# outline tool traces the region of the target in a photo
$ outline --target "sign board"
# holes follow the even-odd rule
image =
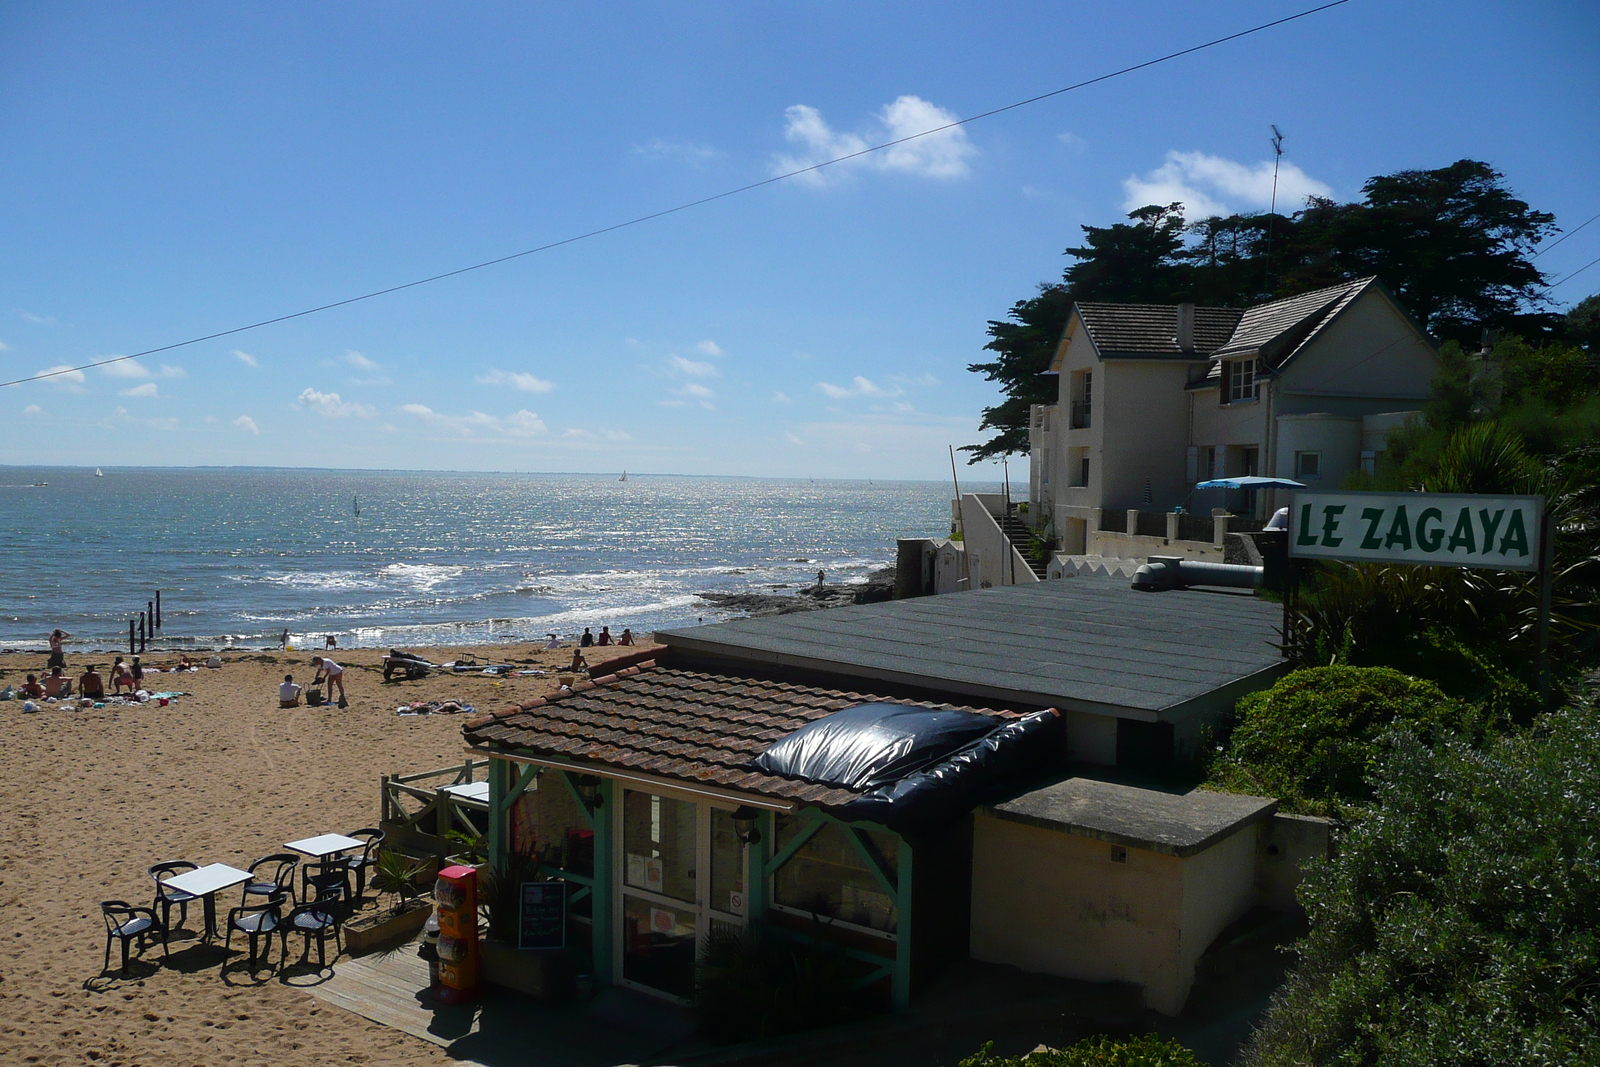
[[[1292,557],[1372,563],[1394,563],[1532,571],[1540,569],[1540,542],[1544,501],[1541,496],[1505,496],[1416,493],[1328,492],[1294,492],[1289,510],[1289,553]]]
[[[559,949],[565,947],[566,920],[566,883],[561,881],[541,881],[521,883],[518,949]]]

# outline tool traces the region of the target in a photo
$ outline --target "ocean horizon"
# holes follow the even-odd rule
[[[525,641],[608,626],[640,633],[729,617],[696,594],[794,591],[824,571],[830,584],[856,582],[893,561],[897,538],[947,534],[952,488],[938,481],[767,478],[633,473],[585,474],[246,467],[100,467],[0,466],[0,505],[8,517],[0,536],[8,567],[0,615],[0,647],[40,649],[53,626],[71,632],[70,648],[126,647],[128,622],[161,590],[163,624],[153,647],[275,646],[286,628],[297,648],[321,643],[331,633],[343,647],[415,647]],[[994,482],[963,483],[963,490],[994,491]]]

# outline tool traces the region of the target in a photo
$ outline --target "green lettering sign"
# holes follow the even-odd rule
[[[1405,550],[1410,550],[1412,546],[1412,540],[1408,515],[1404,505],[1398,505],[1384,543],[1385,548],[1393,548],[1397,546]]]
[[[1415,534],[1418,547],[1429,552],[1437,551],[1443,542],[1444,530],[1442,525],[1442,513],[1439,509],[1430,507],[1422,511],[1417,520],[1415,528]],[[1425,528],[1428,522],[1441,523],[1437,528]]]
[[[1483,527],[1483,551],[1486,553],[1492,550],[1495,533],[1504,517],[1505,513],[1504,509],[1494,512],[1492,517],[1487,509],[1480,509],[1478,513],[1480,521]]]
[[[1329,505],[1324,507],[1324,519],[1320,545],[1328,547],[1338,547],[1342,542],[1343,538],[1336,536],[1338,527],[1339,517],[1346,509],[1346,505]]]
[[[1360,547],[1365,550],[1378,550],[1382,548],[1382,541],[1377,532],[1384,514],[1383,508],[1364,508],[1361,513],[1361,519],[1368,524],[1365,532],[1362,538]]]
[[[1506,530],[1500,545],[1500,554],[1505,555],[1512,551],[1523,557],[1527,557],[1529,553],[1529,547],[1521,510],[1513,510],[1507,522]]]
[[[1296,539],[1297,545],[1309,546],[1317,544],[1317,536],[1314,530],[1314,521],[1312,516],[1313,504],[1308,503],[1302,505],[1299,525],[1300,529]]]
[[[1462,507],[1448,543],[1448,550],[1453,553],[1459,548],[1465,548],[1468,554],[1476,553],[1475,535],[1471,520],[1471,509],[1467,507]]]

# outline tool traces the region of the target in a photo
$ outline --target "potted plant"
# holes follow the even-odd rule
[[[480,976],[485,982],[542,999],[564,996],[571,991],[571,968],[567,965],[566,954],[562,949],[520,950],[518,942],[522,884],[528,882],[547,880],[541,869],[541,853],[536,848],[509,852],[503,868],[488,870],[480,881],[480,901],[487,920],[485,936],[480,942]]]
[[[345,947],[352,956],[362,954],[384,945],[410,939],[421,929],[433,908],[417,881],[423,866],[398,851],[387,849],[381,851],[371,873],[370,884],[380,895],[380,907],[352,918],[344,926]]]
[[[446,857],[447,864],[463,865],[481,869],[486,862],[486,843],[484,835],[456,830],[449,830],[444,837],[455,846],[456,851]]]

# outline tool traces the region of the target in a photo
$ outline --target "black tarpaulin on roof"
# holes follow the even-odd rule
[[[897,829],[946,820],[971,810],[993,784],[1060,756],[1062,746],[1053,733],[1061,719],[1051,710],[1007,722],[971,712],[875,702],[847,708],[798,729],[772,745],[753,762],[766,773],[860,791],[864,794],[838,812],[842,817],[876,822]]]

